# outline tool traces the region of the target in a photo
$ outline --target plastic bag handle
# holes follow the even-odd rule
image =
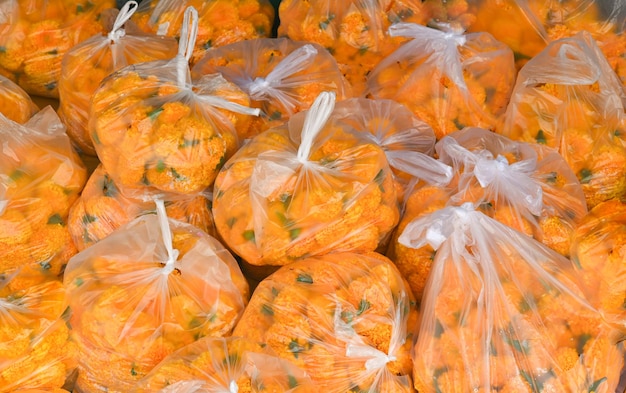
[[[123,28],[124,24],[128,21],[138,8],[138,3],[133,0],[126,2],[119,12],[116,18],[112,28],[108,34],[108,38],[114,43],[122,37],[125,36],[125,31]]]
[[[325,92],[320,93],[306,114],[301,135],[301,142],[297,152],[297,160],[302,163],[307,163],[310,154],[314,139],[324,126],[328,120],[334,109],[336,96],[334,92],[325,91]]]
[[[391,167],[399,170],[419,179],[423,180],[427,183],[432,185],[445,186],[449,184],[453,176],[453,169],[452,167],[421,152],[407,151],[385,151],[387,158]]]
[[[232,112],[238,113],[246,115],[258,116],[260,113],[260,109],[256,108],[252,108],[236,103],[232,102],[228,100],[218,96],[208,95],[198,95],[197,99],[209,105],[220,108],[228,110]]]
[[[177,260],[179,255],[179,251],[173,248],[173,239],[171,230],[169,224],[169,222],[165,207],[164,201],[160,199],[155,199],[156,211],[162,235],[162,239],[168,255],[168,258],[163,269],[162,274],[167,275],[171,273],[174,269],[174,265]]]
[[[183,23],[181,27],[179,44],[177,57],[181,58],[177,63],[177,75],[179,87],[184,87],[186,83],[186,79],[189,65],[189,61],[192,57],[198,32],[198,12],[192,5],[186,8],[184,14]]]

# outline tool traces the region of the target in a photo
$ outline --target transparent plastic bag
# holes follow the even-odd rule
[[[253,120],[249,129],[239,138],[244,139],[250,138],[270,128],[286,122],[293,114],[309,108],[321,91],[333,91],[339,101],[351,95],[335,60],[324,48],[317,44],[291,40],[287,38],[262,38],[235,43],[208,51],[192,68],[192,77],[215,73],[221,73],[228,81],[237,85],[251,97],[251,106],[261,109],[261,115]]]
[[[94,95],[90,109],[90,133],[99,159],[115,182],[129,189],[136,188],[139,196],[148,192],[147,186],[166,192],[197,193],[211,186],[219,170],[225,162],[238,148],[237,130],[248,128],[251,115],[258,115],[258,109],[249,108],[249,96],[218,74],[207,75],[198,80],[191,80],[188,62],[196,35],[197,25],[197,14],[193,8],[188,8],[183,35],[186,40],[181,40],[178,53],[172,60],[145,62],[125,67],[105,78]]]
[[[38,110],[38,108],[27,93],[15,83],[9,79],[1,75],[0,76],[0,112],[8,119],[21,124],[26,123]]]
[[[183,1],[170,0],[143,0],[137,12],[132,18],[143,30],[150,33],[178,38],[183,19],[185,8],[191,6],[197,9],[199,16],[199,29],[191,60],[192,65],[200,58],[211,49],[240,41],[267,37],[271,34],[275,16],[275,11],[271,2],[267,0],[190,0]]]
[[[314,386],[306,373],[288,361],[272,354],[268,347],[239,337],[219,338],[205,337],[179,350],[166,358],[138,383],[135,391],[139,393],[166,392],[175,393],[212,392],[276,392],[295,393],[314,392]]]
[[[454,131],[470,126],[494,129],[498,119],[504,112],[514,85],[516,73],[512,50],[486,33],[465,34],[450,25],[439,25],[437,29],[409,23],[398,23],[389,28],[389,35],[411,38],[377,65],[368,77],[366,94],[374,98],[392,99],[406,106],[420,119],[432,127],[438,140]]]
[[[595,42],[587,32],[572,37],[558,40],[549,44],[546,49],[529,61],[521,70],[502,125],[498,127],[498,132],[513,139],[539,143],[557,149],[577,176],[583,188],[588,207],[591,208],[602,201],[626,195],[626,117],[624,113],[626,94],[620,82]]]
[[[128,65],[155,60],[164,60],[173,58],[176,54],[178,47],[177,41],[171,38],[145,34],[132,27],[127,21],[137,8],[137,1],[128,1],[117,15],[106,33],[96,35],[69,49],[63,59],[59,81],[59,116],[67,127],[68,134],[82,152],[91,155],[96,155],[88,128],[90,103],[93,95],[104,78],[116,71]]]
[[[458,207],[447,207],[413,221],[404,230],[399,240],[404,246],[418,248],[428,244],[437,251],[420,310],[420,326],[414,349],[413,375],[418,392],[456,392],[485,391],[520,392],[615,392],[624,359],[624,347],[616,342],[616,332],[586,300],[576,282],[569,260],[529,237],[475,210],[470,202]]]
[[[75,245],[79,251],[83,250],[106,237],[118,228],[137,217],[154,211],[154,202],[133,198],[126,195],[123,187],[116,185],[100,164],[93,172],[87,182],[79,198],[72,206],[69,212],[67,225]],[[165,200],[165,205],[168,216],[173,219],[191,224],[212,236],[216,235],[211,210],[211,202],[212,194],[210,190],[195,194],[163,194],[159,195]]]
[[[76,347],[69,337],[69,329],[67,323],[67,297],[62,282],[58,280],[52,280],[32,285],[27,288],[13,290],[12,281],[19,280],[19,272],[0,275],[0,393],[36,391],[61,392],[67,378],[76,366]]]
[[[86,170],[65,132],[65,128],[52,108],[48,106],[36,114],[24,125],[13,122],[0,114],[0,197],[0,275],[18,268],[22,270],[21,276],[10,283],[14,289],[21,288],[53,278],[58,278],[69,258],[77,252],[66,224],[70,207],[77,198],[86,181]]]
[[[15,82],[30,94],[47,97],[58,98],[58,91],[57,87],[61,71],[61,64],[64,54],[73,46],[97,34],[103,33],[104,28],[99,20],[101,12],[106,9],[115,7],[115,0],[100,0],[96,1],[82,0],[1,0],[0,8],[0,73]]]
[[[334,93],[322,93],[310,109],[294,115],[285,125],[268,130],[249,141],[228,161],[217,177],[214,187],[213,212],[216,227],[224,242],[249,265],[275,267],[284,265],[305,257],[339,251],[373,251],[398,222],[398,210],[392,174],[383,150],[369,138],[329,118],[334,108]]]
[[[258,285],[245,312],[232,334],[266,344],[276,355],[291,362],[305,371],[321,392],[335,393],[351,391],[412,392],[410,350],[417,321],[417,313],[409,288],[391,261],[377,253],[335,253],[304,259],[282,267]]]
[[[409,193],[406,210],[391,241],[389,255],[409,282],[417,299],[421,300],[427,278],[431,271],[434,250],[427,245],[420,249],[406,247],[398,242],[398,237],[409,223],[420,216],[442,208],[447,205],[459,206],[466,202],[471,202],[484,214],[537,240],[565,256],[569,256],[572,235],[577,225],[587,212],[586,202],[580,183],[565,161],[555,150],[542,145],[515,141],[487,130],[478,128],[467,128],[446,136],[435,146],[440,163],[450,167],[453,175],[448,183],[434,184],[423,183]]]
[[[591,303],[604,313],[605,317],[619,326],[626,333],[626,310],[624,306],[626,290],[625,281],[626,270],[624,241],[626,237],[626,204],[620,200],[614,199],[597,204],[577,227],[573,235],[571,253],[571,259],[583,286]]]
[[[326,0],[303,1],[299,0],[282,0],[279,6],[279,16],[278,37],[286,36],[296,41],[313,42],[327,48],[337,61],[342,72],[352,87],[355,96],[360,96],[364,92],[369,74],[382,60],[400,46],[406,39],[402,37],[394,37],[388,34],[388,27],[401,21],[425,25],[428,20],[422,1],[406,0],[389,2],[374,0],[330,2]]]
[[[232,255],[216,240],[193,226],[167,218],[163,201],[157,201],[157,214],[146,214],[121,227],[104,239],[76,255],[69,261],[64,277],[72,311],[70,322],[79,353],[78,376],[75,390],[82,393],[106,390],[110,392],[127,392],[166,356],[204,336],[220,337],[229,335],[243,312],[249,297],[249,287]]]

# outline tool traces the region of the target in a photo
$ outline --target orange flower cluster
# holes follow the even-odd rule
[[[229,335],[242,313],[249,297],[249,287],[231,254],[217,241],[193,226],[168,219],[168,228],[162,228],[161,217],[149,214],[132,221],[71,259],[65,271],[64,282],[70,298],[72,335],[78,346],[78,377],[75,387],[81,391],[131,392],[135,384],[169,354],[205,336],[220,337]],[[171,244],[166,243],[163,231],[171,229]]]
[[[96,155],[88,128],[90,103],[95,92],[104,78],[127,65],[156,60],[172,59],[176,55],[178,46],[175,40],[170,38],[144,34],[133,29],[131,23],[127,22],[125,27],[117,26],[118,18],[111,26],[107,26],[108,32],[96,35],[85,41],[70,48],[64,56],[58,85],[59,93],[59,116],[67,127],[67,133],[82,152],[91,155]],[[125,9],[125,12],[116,15],[123,18],[130,11]]]
[[[588,304],[576,284],[569,260],[521,233],[465,205],[461,207],[448,207],[413,221],[403,232],[399,240],[407,246],[418,248],[428,243],[436,252],[432,270],[420,310],[421,323],[414,349],[413,374],[417,391],[426,393],[470,391],[487,392],[491,391],[529,393],[534,391],[575,393],[582,392],[613,392],[617,387],[625,353],[621,344],[616,344],[616,331],[604,321],[602,314]]]
[[[86,180],[86,171],[79,157],[74,151],[61,123],[52,108],[48,107],[34,116],[24,126],[0,116],[0,132],[3,142],[0,162],[0,275],[19,269],[23,272],[18,279],[12,280],[9,284],[14,291],[51,278],[57,278],[70,257],[77,252],[67,227],[67,218],[70,207],[77,198]]]
[[[388,29],[392,24],[403,22],[415,23],[425,25],[429,18],[421,1],[405,0],[389,2],[375,2],[343,1],[339,2],[284,0],[279,4],[279,19],[278,36],[285,36],[297,41],[315,42],[325,48],[335,57],[343,74],[351,85],[356,95],[364,93],[366,81],[370,73],[382,60],[400,46],[407,39],[389,36]]]
[[[106,237],[120,227],[135,218],[150,212],[154,212],[154,203],[141,200],[125,194],[124,189],[116,185],[100,164],[94,171],[88,180],[79,198],[71,207],[68,218],[68,228],[77,249],[81,251]],[[212,236],[215,232],[211,211],[210,195],[206,192],[195,195],[169,195],[171,200],[166,201],[165,205],[168,217],[191,224]]]
[[[178,82],[178,65],[181,60],[178,55],[171,61],[147,62],[124,68],[106,78],[94,95],[90,111],[90,132],[98,157],[110,176],[121,186],[139,188],[149,186],[163,191],[191,194],[201,192],[211,185],[221,167],[238,147],[237,129],[247,129],[251,116],[219,107],[232,104],[249,106],[249,97],[241,90],[218,75],[208,75],[193,83],[188,78],[182,86]]]
[[[323,120],[316,102],[312,108],[294,115],[285,125],[271,129],[253,138],[233,156],[219,173],[214,186],[213,212],[216,228],[226,244],[249,264],[255,266],[281,266],[305,257],[324,254],[333,251],[373,251],[397,223],[399,216],[392,174],[383,150],[372,140],[333,120]],[[315,121],[321,123],[316,135],[309,127]]]
[[[576,226],[587,212],[583,191],[574,174],[557,152],[541,145],[514,141],[489,131],[477,128],[468,128],[451,134],[436,145],[440,161],[451,167],[454,174],[451,181],[445,186],[421,184],[408,195],[406,210],[400,222],[390,245],[389,255],[408,280],[417,299],[421,300],[432,265],[435,252],[428,244],[420,248],[406,247],[398,242],[398,238],[408,224],[417,218],[438,210],[447,205],[459,206],[467,202],[486,215],[538,241],[565,256],[569,256],[570,240]]]
[[[265,392],[313,393],[318,391],[307,374],[289,362],[272,354],[268,347],[239,337],[219,338],[205,337],[173,353],[152,370],[152,372],[139,382],[135,392],[140,393],[151,393],[166,388],[177,392],[202,390],[246,393]]]
[[[473,126],[494,129],[498,119],[504,112],[514,85],[516,73],[512,51],[507,46],[485,33],[464,34],[453,31],[439,30],[414,24],[398,24],[391,27],[391,34],[413,38],[377,64],[367,79],[367,95],[377,98],[393,99],[409,108],[417,117],[433,127],[437,139],[468,126]]]
[[[28,93],[40,96],[58,98],[58,83],[61,71],[61,64],[64,54],[75,45],[97,34],[103,33],[104,28],[99,20],[101,12],[106,9],[115,7],[115,0],[18,0],[7,3],[8,9],[3,9],[3,15],[9,15],[0,22],[0,73],[17,83]]]
[[[21,88],[11,80],[0,75],[0,112],[8,119],[21,124],[25,123],[39,110],[28,94]]]
[[[57,279],[29,286],[23,289],[11,290],[13,280],[19,279],[19,275],[11,274],[0,277],[0,393],[42,391],[59,393],[69,375],[75,368],[75,357],[76,347],[71,341],[67,324],[67,297],[62,283]]]
[[[544,144],[557,149],[577,176],[583,188],[588,207],[592,208],[600,202],[626,195],[626,119],[622,100],[624,96],[622,84],[590,35],[581,33],[571,38],[566,38],[549,44],[547,48],[528,62],[521,71],[502,125],[498,128],[499,132],[513,139]]]
[[[336,253],[304,259],[282,267],[259,284],[233,334],[257,342],[263,342],[278,356],[303,369],[322,392],[343,393],[353,391],[412,392],[410,350],[417,321],[417,313],[408,287],[391,261],[379,254],[370,253]]]
[[[211,49],[240,41],[266,37],[270,36],[275,16],[275,10],[269,0],[191,0],[182,2],[163,0],[146,0],[141,3],[139,8],[132,18],[143,31],[155,34],[178,38],[183,20],[183,15],[186,8],[192,6],[198,11],[198,33],[191,61],[193,64]]]
[[[268,129],[286,122],[293,114],[309,108],[320,93],[324,91],[333,91],[339,100],[348,96],[348,88],[334,58],[322,47],[313,43],[298,42],[285,38],[272,39],[262,38],[238,42],[208,51],[192,68],[192,77],[216,73],[220,73],[229,81],[235,84],[251,96],[251,106],[261,110],[261,116],[254,118],[249,128],[239,135],[242,140],[250,138]]]

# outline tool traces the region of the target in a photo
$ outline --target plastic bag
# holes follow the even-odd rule
[[[413,221],[404,230],[399,240],[405,246],[418,248],[428,244],[437,251],[420,310],[420,327],[414,349],[413,375],[418,392],[469,392],[474,391],[529,392],[615,392],[624,358],[623,344],[616,344],[615,329],[604,321],[601,314],[588,304],[576,282],[568,260],[535,240],[477,211],[468,203],[460,207],[448,207]]]
[[[73,46],[96,34],[103,33],[104,28],[99,21],[102,10],[115,7],[115,0],[100,0],[96,1],[82,0],[1,0],[0,5],[0,59],[0,73],[15,82],[30,94],[47,97],[58,98],[57,86],[61,71],[61,64],[64,54]]]
[[[422,1],[408,0],[388,2],[375,0],[331,2],[324,0],[305,1],[297,0],[284,0],[280,2],[278,36],[285,36],[297,41],[314,42],[329,50],[336,59],[344,75],[351,85],[356,96],[360,96],[364,91],[370,72],[387,56],[400,46],[406,39],[402,37],[394,37],[388,34],[388,27],[396,23],[405,22],[425,24],[428,20]]]
[[[265,343],[276,355],[289,361],[305,371],[321,392],[335,393],[352,391],[383,392],[412,392],[410,350],[417,321],[417,313],[409,288],[391,261],[377,253],[343,253],[339,252],[301,260],[282,267],[259,284],[233,334],[257,342]]]
[[[108,391],[113,392],[130,392],[136,382],[143,377],[166,356],[204,336],[220,337],[229,335],[242,313],[249,297],[249,287],[232,255],[216,240],[193,226],[167,218],[163,201],[157,201],[157,215],[146,214],[121,227],[104,239],[73,257],[68,263],[64,277],[72,311],[70,322],[79,353],[78,376],[75,386],[78,392]]]
[[[419,118],[432,127],[438,140],[454,131],[470,126],[494,129],[498,119],[504,112],[514,85],[516,73],[512,50],[486,33],[465,34],[446,25],[440,26],[443,30],[407,23],[400,23],[389,27],[390,36],[400,36],[412,38],[378,64],[368,77],[367,94],[374,98],[392,99],[406,106]]]
[[[289,362],[273,355],[269,349],[260,344],[238,337],[221,338],[205,337],[179,350],[166,358],[143,379],[136,386],[136,393],[168,392],[172,393],[215,392],[284,392],[295,393],[314,392],[314,386],[306,373]]]
[[[433,250],[427,245],[422,249],[409,248],[397,242],[397,238],[409,223],[418,217],[450,205],[459,206],[466,202],[472,202],[480,212],[541,242],[564,256],[569,256],[572,235],[577,225],[587,212],[586,204],[580,183],[563,158],[553,149],[537,144],[514,141],[490,131],[478,128],[467,128],[448,135],[438,142],[435,148],[440,162],[450,167],[454,174],[449,183],[440,185],[424,184],[411,192],[405,213],[398,226],[395,237],[391,242],[389,255],[409,282],[417,299],[421,300],[427,278],[432,267]]]
[[[216,227],[224,242],[251,267],[267,266],[272,267],[281,266],[305,257],[339,251],[373,251],[398,221],[398,211],[392,176],[384,152],[377,144],[350,128],[329,119],[334,107],[334,93],[322,93],[309,110],[296,114],[284,125],[262,133],[243,146],[226,164],[217,177],[214,187],[213,212]],[[259,269],[260,279],[268,274]],[[246,273],[256,274],[253,268]]]
[[[436,140],[433,130],[429,125],[415,117],[406,107],[392,100],[381,99],[353,98],[338,102],[332,116],[347,124],[362,133],[383,148],[393,173],[398,199],[401,204],[404,200],[405,192],[415,180],[423,180],[429,183],[448,183],[453,173],[448,166],[442,165],[432,157]]]
[[[137,194],[147,193],[145,185],[161,191],[192,194],[200,192],[211,186],[219,170],[226,161],[238,149],[237,130],[248,128],[251,116],[259,113],[249,107],[249,96],[218,74],[207,75],[198,80],[191,81],[188,61],[195,38],[197,26],[197,15],[193,8],[188,8],[183,34],[186,39],[181,41],[178,54],[171,61],[156,61],[141,63],[125,67],[105,78],[94,95],[90,109],[90,131],[97,155],[104,167],[116,183],[127,188],[137,188]]]
[[[59,116],[67,127],[68,134],[81,151],[90,155],[96,155],[88,130],[89,114],[89,106],[93,95],[104,78],[115,71],[131,64],[159,60],[172,59],[176,54],[178,46],[176,41],[172,38],[143,34],[132,27],[127,21],[136,9],[138,4],[134,1],[128,1],[117,15],[111,26],[107,26],[108,33],[96,35],[69,49],[63,59],[59,81]]]
[[[626,310],[624,306],[626,290],[624,279],[626,272],[624,241],[626,237],[626,205],[622,201],[614,199],[597,204],[582,221],[578,226],[573,234],[571,259],[583,286],[591,303],[604,313],[605,317],[619,326],[626,332]]]
[[[171,0],[143,0],[137,12],[132,18],[144,31],[156,34],[179,38],[180,29],[183,22],[183,15],[185,8],[191,6],[197,9],[199,16],[199,28],[198,35],[191,60],[192,65],[210,49],[245,40],[267,37],[271,34],[275,16],[275,11],[271,2],[267,0],[190,0],[183,1]]]
[[[626,117],[624,113],[626,93],[616,75],[589,34],[582,33],[570,38],[565,38],[549,44],[545,50],[528,62],[520,72],[502,126],[498,127],[498,132],[511,138],[544,144],[557,149],[577,176],[582,186],[589,209],[602,201],[626,195]]]
[[[137,217],[154,211],[154,202],[141,200],[126,196],[124,189],[114,183],[100,164],[93,172],[86,184],[79,199],[72,206],[69,212],[67,225],[74,243],[79,251],[83,250],[106,237],[118,228]],[[165,205],[168,216],[173,219],[191,224],[212,236],[216,235],[211,212],[211,201],[212,193],[208,190],[199,194],[181,195],[175,194],[161,195],[165,200]]]
[[[293,114],[309,108],[321,91],[333,91],[339,101],[350,95],[343,77],[334,58],[322,47],[314,43],[298,42],[285,38],[271,39],[262,39],[248,40],[213,49],[207,52],[192,68],[192,77],[220,72],[228,81],[237,85],[251,97],[251,106],[261,109],[261,115],[253,120],[248,130],[238,136],[242,139],[250,138],[270,128],[286,122]]]
[[[12,81],[4,76],[0,75],[0,112],[8,119],[21,124],[26,123],[38,110],[36,105],[25,91]]]
[[[86,169],[74,150],[62,124],[53,109],[48,106],[34,116],[24,125],[13,122],[0,114],[0,194],[0,275],[21,268],[21,277],[12,281],[13,289],[22,288],[52,278],[58,278],[69,258],[77,252],[73,244],[66,224],[70,206],[78,197],[86,180]]]
[[[19,274],[17,272],[7,275],[0,275],[0,392],[4,393],[28,391],[41,389],[50,392],[59,392],[64,385],[68,376],[76,366],[76,347],[69,338],[69,329],[67,325],[67,297],[62,283],[58,280],[51,280],[17,290],[11,290],[13,280],[19,280]]]

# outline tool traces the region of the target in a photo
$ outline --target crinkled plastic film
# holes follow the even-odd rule
[[[63,392],[60,388],[64,386],[66,379],[75,368],[75,357],[76,347],[69,337],[69,328],[67,324],[67,299],[64,287],[60,280],[53,280],[31,285],[27,288],[12,290],[11,281],[19,279],[19,272],[0,276],[0,392],[6,393],[18,391],[34,391]]]
[[[157,215],[146,214],[121,227],[104,239],[73,257],[66,268],[64,282],[70,297],[72,333],[79,350],[79,372],[75,387],[79,393],[106,390],[112,392],[130,392],[137,381],[146,375],[166,356],[204,336],[220,337],[229,335],[242,313],[249,297],[249,287],[232,255],[216,240],[193,226],[169,219],[165,215],[164,205],[157,204]]]
[[[143,33],[130,23],[126,23],[137,7],[137,2],[131,1],[125,3],[124,7],[117,14],[106,32],[94,36],[69,49],[63,59],[59,81],[59,115],[67,127],[68,134],[84,154],[96,155],[88,129],[90,104],[92,97],[104,78],[116,71],[128,65],[156,60],[164,60],[173,58],[177,54],[178,44],[173,38],[151,35]]]
[[[400,46],[407,39],[399,37],[393,37],[388,34],[388,27],[401,21],[425,25],[428,19],[423,2],[412,0],[395,1],[387,3],[374,0],[330,2],[326,0],[303,1],[295,0],[280,1],[279,12],[280,24],[278,28],[278,37],[285,36],[297,41],[313,42],[327,48],[337,61],[344,75],[351,85],[356,96],[360,96],[364,92],[369,74],[383,59]]]
[[[469,203],[459,207],[448,207],[414,221],[405,228],[399,240],[405,246],[419,248],[428,243],[436,252],[432,271],[428,281],[420,311],[420,327],[414,349],[414,368],[415,388],[421,392],[456,392],[479,391],[525,392],[540,391],[577,392],[597,391],[614,392],[623,366],[624,352],[622,345],[616,343],[617,333],[587,301],[582,294],[568,260],[529,237],[473,209]]]
[[[258,285],[244,314],[233,334],[266,344],[276,355],[289,361],[304,370],[319,389],[325,392],[367,391],[412,392],[410,349],[418,317],[410,290],[391,261],[379,254],[370,253],[335,253],[305,259],[280,268]]]
[[[310,108],[316,97],[323,91],[333,91],[339,101],[349,96],[349,89],[334,58],[319,44],[292,40],[285,38],[264,38],[242,41],[208,51],[192,68],[192,76],[216,73],[220,73],[229,81],[235,84],[251,96],[251,106],[261,109],[261,115],[253,120],[249,128],[240,138],[244,139],[252,137],[270,128],[286,122],[293,114]]]
[[[512,50],[486,33],[466,34],[449,25],[440,25],[437,29],[409,23],[399,23],[389,27],[389,34],[410,39],[379,63],[368,76],[367,94],[375,98],[392,99],[406,106],[420,119],[432,126],[437,139],[466,126],[477,126],[490,129],[495,128],[498,118],[504,113],[514,84],[516,74]]]
[[[332,251],[373,251],[398,222],[398,211],[393,179],[384,152],[378,145],[349,127],[328,119],[335,101],[329,99],[330,93],[322,94],[310,109],[296,114],[283,126],[271,129],[250,140],[227,163],[217,177],[214,188],[213,213],[218,232],[228,246],[249,264],[255,266],[280,266],[311,255],[319,255]]]
[[[248,127],[251,116],[259,113],[249,107],[249,97],[240,89],[217,74],[206,75],[198,80],[191,80],[188,62],[195,38],[194,31],[197,27],[197,20],[191,20],[192,31],[185,30],[185,40],[181,40],[179,52],[172,60],[145,62],[125,67],[105,78],[93,97],[90,113],[90,133],[99,159],[114,181],[128,188],[137,188],[137,195],[150,197],[145,185],[166,192],[191,193],[200,192],[211,186],[219,170],[226,161],[238,149],[237,129]]]
[[[116,184],[100,164],[93,172],[87,182],[79,198],[71,207],[68,219],[68,228],[77,249],[81,251],[104,238],[124,224],[143,214],[154,213],[155,209],[153,202],[127,196],[123,187]],[[211,203],[212,193],[210,189],[196,194],[159,194],[165,201],[165,205],[168,216],[174,219],[191,224],[212,236],[216,235],[211,210]]]
[[[313,392],[314,386],[310,378],[305,372],[286,360],[273,355],[268,347],[239,337],[218,338],[205,337],[177,351],[166,358],[137,384],[136,391],[140,393],[161,392],[192,393],[197,391],[246,392],[254,392],[269,391],[295,393]]]
[[[8,119],[21,124],[26,123],[38,110],[37,106],[30,97],[24,90],[11,80],[1,75],[0,76],[0,112]]]
[[[271,33],[275,17],[275,11],[270,0],[210,0],[206,1],[198,0],[179,1],[175,0],[143,0],[137,12],[132,19],[145,31],[155,34],[178,38],[186,7],[192,6],[198,10],[199,18],[199,29],[198,38],[194,47],[194,54],[190,61],[194,63],[207,52],[214,48],[245,40],[269,37]]]
[[[0,273],[6,273],[19,268],[23,273],[8,284],[11,289],[26,288],[30,285],[50,279],[57,279],[69,258],[77,252],[66,226],[69,208],[78,197],[86,180],[86,169],[74,150],[62,124],[52,108],[46,107],[35,115],[23,126],[0,115],[0,131],[2,142],[0,149]]]
[[[572,37],[552,42],[545,49],[526,64],[521,70],[502,125],[497,131],[513,139],[544,144],[557,149],[577,176],[583,188],[588,207],[592,208],[602,201],[626,195],[626,145],[623,138],[626,131],[626,118],[623,113],[626,96],[621,83],[591,36],[585,32]]]
[[[0,74],[14,81],[30,94],[54,98],[58,98],[58,83],[61,72],[61,64],[64,54],[73,46],[97,34],[102,33],[104,29],[99,20],[102,10],[115,7],[115,0],[90,1],[86,0],[4,0],[0,6],[3,10],[0,20],[0,57]]]

